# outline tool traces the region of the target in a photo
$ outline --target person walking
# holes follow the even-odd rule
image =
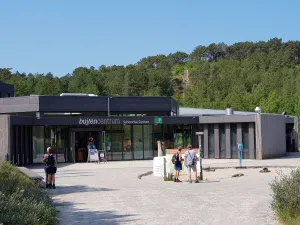
[[[44,167],[45,175],[46,185],[47,183],[47,181],[48,177],[46,169],[47,169],[46,163],[44,161],[45,156],[49,154],[49,149],[52,147],[48,147],[47,150],[47,154],[45,154],[42,162],[44,163]]]
[[[188,151],[185,152],[185,166],[187,167],[189,175],[189,183],[192,183],[192,179],[191,177],[192,169],[195,174],[195,183],[199,183],[197,176],[197,166],[196,168],[197,158],[196,153],[193,149],[191,145],[188,145]]]
[[[181,154],[182,149],[183,148],[179,147],[177,153],[174,154],[173,157],[174,168],[176,172],[175,175],[174,183],[175,182],[183,182],[179,180],[180,171],[182,170],[182,162],[183,160]]]
[[[55,182],[55,176],[57,169],[57,163],[53,154],[53,151],[51,147],[48,147],[47,152],[49,153],[44,155],[43,163],[46,165],[46,171],[47,179],[46,188],[55,189],[56,189]]]

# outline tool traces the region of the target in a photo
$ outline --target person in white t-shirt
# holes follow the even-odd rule
[[[192,169],[195,174],[195,183],[199,183],[197,176],[197,167],[196,169],[197,159],[196,153],[193,149],[191,145],[188,146],[188,151],[185,152],[185,166],[187,167],[189,174],[189,182],[192,183],[191,173]]]

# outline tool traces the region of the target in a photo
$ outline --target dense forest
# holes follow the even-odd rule
[[[58,95],[65,92],[88,93],[107,96],[173,96],[182,106],[221,109],[231,107],[236,110],[254,111],[256,106],[261,106],[263,112],[278,113],[286,112],[287,114],[300,116],[300,41],[283,42],[280,38],[273,38],[266,42],[241,42],[230,45],[222,43],[213,43],[208,46],[198,46],[189,54],[182,52],[165,55],[150,56],[142,59],[135,64],[124,66],[104,66],[87,68],[81,67],[75,69],[72,73],[59,77],[54,77],[51,73],[45,74],[27,74],[18,72],[12,73],[10,68],[0,68],[0,81],[15,85],[15,96],[24,96],[32,94],[47,95]],[[182,74],[188,69],[189,83],[187,87],[183,83]]]

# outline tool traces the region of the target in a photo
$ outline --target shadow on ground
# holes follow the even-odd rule
[[[136,219],[131,218],[136,215],[130,215],[118,214],[114,211],[89,211],[82,209],[77,208],[70,202],[61,202],[59,203],[55,203],[56,208],[57,207],[59,214],[59,221],[60,225],[80,224],[97,225],[101,224],[102,225],[117,225],[126,224],[130,222],[136,221]]]
[[[93,192],[102,192],[115,191],[118,189],[102,188],[95,188],[82,185],[79,185],[75,186],[59,186],[54,190],[50,189],[49,192],[49,193],[53,195],[68,194],[76,193]]]
[[[37,164],[34,164],[26,166],[28,169],[44,169],[44,167],[45,165],[41,163]],[[68,167],[69,166],[73,165],[73,163],[58,163],[58,168]]]
[[[285,157],[280,157],[283,158],[300,158],[300,152],[287,152],[287,153]]]

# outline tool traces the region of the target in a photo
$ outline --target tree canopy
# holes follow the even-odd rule
[[[263,112],[276,113],[286,112],[288,114],[300,116],[300,41],[283,42],[280,38],[273,38],[268,41],[252,42],[241,42],[230,45],[222,43],[213,43],[207,46],[199,45],[189,54],[180,51],[170,54],[145,57],[135,64],[124,66],[101,66],[97,68],[92,67],[88,68],[79,67],[69,74],[55,78],[52,73],[44,74],[28,74],[17,72],[13,73],[10,68],[0,68],[0,81],[15,85],[15,96],[24,96],[32,94],[47,95],[57,95],[68,92],[85,93],[91,93],[99,95],[112,96],[172,96],[184,106],[219,109],[231,107],[236,110],[253,111],[256,106],[261,106]],[[189,70],[189,86],[184,89],[182,75],[185,69]]]

